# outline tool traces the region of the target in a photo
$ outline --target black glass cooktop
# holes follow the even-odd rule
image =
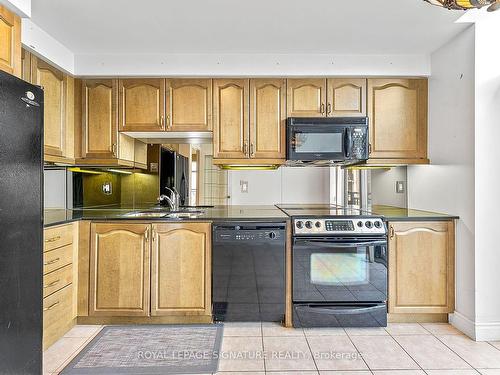
[[[276,206],[279,208],[289,216],[309,216],[313,217],[330,216],[370,216],[370,212],[361,210],[359,207],[353,207],[330,205],[311,204],[297,205],[288,205],[285,204]]]

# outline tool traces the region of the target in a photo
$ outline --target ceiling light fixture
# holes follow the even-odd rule
[[[491,12],[500,9],[500,0],[423,0],[433,5],[439,6],[451,10],[467,10],[475,8],[482,8],[488,5],[488,11]]]

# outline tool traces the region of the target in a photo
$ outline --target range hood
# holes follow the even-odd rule
[[[184,132],[162,131],[156,132],[122,132],[120,133],[142,141],[149,144],[163,144],[167,143],[176,144],[206,144],[212,142],[212,132],[207,131],[199,132]]]

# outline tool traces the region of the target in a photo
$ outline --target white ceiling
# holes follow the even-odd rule
[[[420,0],[205,0],[43,0],[33,0],[31,20],[77,55],[84,54],[127,54],[254,53],[292,54],[296,53],[339,54],[429,54],[468,25],[453,23],[464,13],[448,11],[431,6]]]

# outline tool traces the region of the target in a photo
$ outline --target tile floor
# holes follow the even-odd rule
[[[448,324],[391,324],[386,328],[347,329],[335,328],[301,329],[286,329],[274,323],[225,323],[222,352],[234,352],[255,353],[244,359],[220,359],[218,375],[263,375],[267,374],[280,375],[284,374],[299,375],[452,375],[500,375],[500,342],[475,342]],[[103,326],[76,326],[44,353],[44,374],[56,375],[98,332]]]

